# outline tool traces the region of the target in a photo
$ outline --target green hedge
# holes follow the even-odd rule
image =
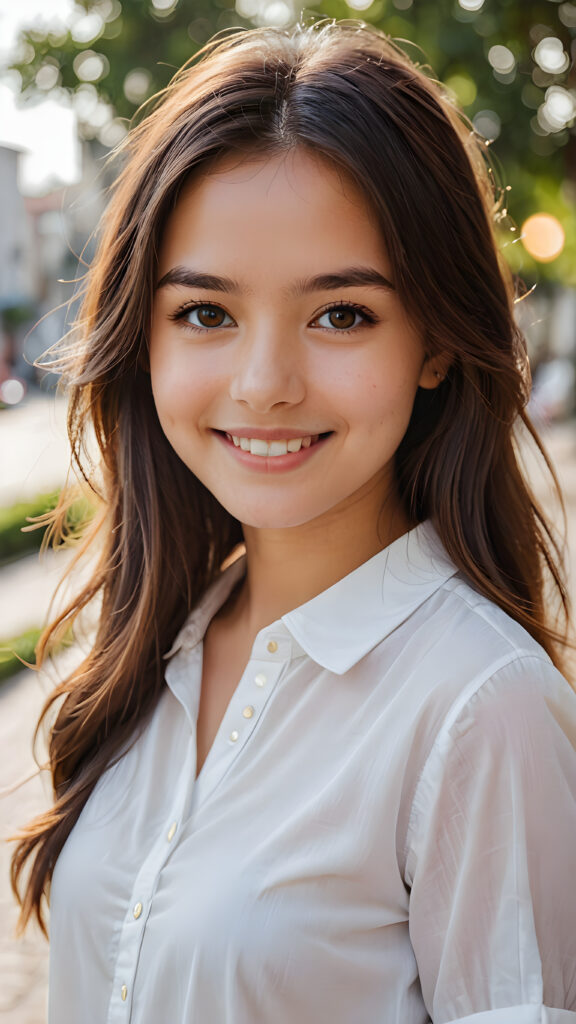
[[[39,516],[54,508],[58,499],[58,493],[40,495],[28,502],[21,502],[6,508],[0,508],[0,564],[8,562],[39,549],[44,533],[42,528],[35,529],[28,532],[22,532],[22,528],[29,525],[27,518]]]
[[[36,646],[41,633],[40,629],[30,629],[18,637],[0,641],[0,682],[26,667],[20,659],[34,665],[36,660],[35,653]]]
[[[22,533],[22,528],[30,525],[27,519],[38,517],[55,508],[58,500],[58,493],[41,494],[29,502],[21,502],[6,508],[0,508],[0,566],[36,551],[40,548],[45,531],[42,527]],[[19,636],[0,640],[0,682],[24,668],[23,661],[34,665],[36,661],[35,652],[41,629],[30,629]],[[68,523],[71,530],[79,523],[89,518],[92,508],[85,499],[78,499],[68,511]]]
[[[27,668],[26,662],[32,666],[36,666],[36,648],[41,634],[43,630],[39,628],[31,628],[19,636],[8,639],[0,640],[0,683],[11,676]],[[73,628],[68,628],[64,636],[59,642],[55,650],[59,652],[73,644]]]
[[[38,550],[44,537],[45,529],[40,527],[24,532],[22,528],[31,525],[27,520],[36,518],[55,508],[59,497],[58,493],[40,495],[28,502],[21,502],[7,508],[0,508],[0,566]],[[73,532],[75,527],[90,518],[93,508],[85,498],[79,498],[69,509],[67,517],[68,528]]]

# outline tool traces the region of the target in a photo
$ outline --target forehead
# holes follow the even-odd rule
[[[162,275],[177,262],[192,264],[214,260],[218,262],[253,264],[270,270],[273,263],[286,267],[295,261],[332,263],[343,258],[347,265],[368,260],[387,266],[385,246],[374,215],[364,195],[348,175],[325,158],[304,149],[295,149],[284,153],[271,155],[229,156],[211,166],[208,171],[191,179],[185,186],[165,226],[160,250],[159,271]]]

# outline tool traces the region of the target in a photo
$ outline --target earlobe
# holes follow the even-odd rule
[[[425,389],[431,390],[437,388],[445,379],[450,366],[450,362],[447,356],[439,356],[426,357],[422,370],[419,382],[419,386]]]

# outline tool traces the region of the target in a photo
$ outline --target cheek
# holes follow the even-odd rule
[[[179,422],[195,420],[213,392],[213,382],[208,375],[202,372],[202,366],[192,365],[190,360],[172,356],[168,357],[160,351],[155,351],[151,345],[150,366],[151,385],[158,414],[163,426],[178,426]]]
[[[368,431],[373,432],[386,425],[390,426],[397,424],[401,429],[407,426],[413,407],[418,385],[418,375],[409,368],[395,372],[391,366],[383,367],[371,367],[366,371],[358,372],[343,379],[339,389],[340,407],[344,416],[350,422],[363,423]]]

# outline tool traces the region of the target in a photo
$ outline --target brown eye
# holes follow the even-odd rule
[[[356,313],[353,309],[347,308],[343,308],[341,309],[334,309],[328,313],[328,319],[331,326],[337,328],[349,329],[356,324]]]
[[[170,317],[187,329],[198,330],[214,329],[227,327],[235,325],[233,319],[226,311],[216,304],[206,303],[185,306]]]
[[[320,315],[315,320],[312,325],[327,329],[331,329],[340,332],[352,331],[361,326],[377,322],[373,314],[363,308],[353,304],[349,305],[342,304],[327,309]]]
[[[194,313],[200,325],[207,328],[222,326],[226,318],[226,312],[217,306],[197,306],[195,310],[191,311],[189,315]]]

